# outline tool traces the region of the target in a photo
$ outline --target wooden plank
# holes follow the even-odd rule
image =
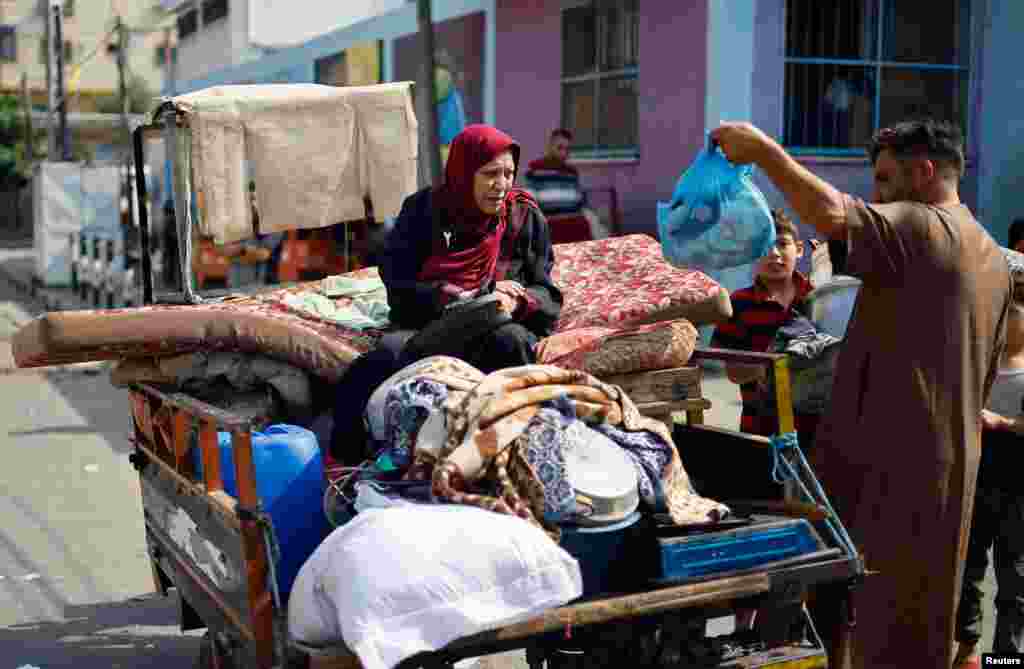
[[[240,528],[239,520],[235,514],[236,500],[222,491],[206,494],[199,485],[176,471],[171,464],[160,458],[150,446],[142,442],[135,441],[136,448],[147,456],[153,466],[160,467],[162,474],[172,479],[179,488],[179,492],[187,491],[194,496],[205,496],[211,501],[210,507],[211,511],[218,514],[221,520],[236,529]]]
[[[828,511],[821,505],[795,501],[755,500],[723,500],[722,503],[735,510],[747,510],[755,512],[764,512],[781,515],[803,518],[815,522],[822,521],[829,517]]]
[[[189,478],[194,478],[194,473],[191,460],[188,456],[190,430],[192,422],[192,417],[187,411],[180,409],[174,409],[172,418],[174,459],[176,470]]]
[[[251,424],[251,419],[241,417],[185,394],[176,392],[166,393],[148,384],[139,384],[131,387],[134,390],[138,390],[160,401],[165,405],[184,410],[199,419],[212,419],[220,426],[226,429],[233,429],[248,428]]]
[[[221,459],[217,436],[217,426],[212,420],[206,419],[201,423],[199,443],[203,464],[203,472],[207,492],[223,491],[224,487],[221,469]]]
[[[764,353],[731,349],[698,346],[690,359],[694,361],[705,360],[715,360],[747,364],[760,364],[768,367],[773,366],[776,360],[786,358],[785,354],[771,353]]]
[[[701,398],[702,368],[694,366],[687,366],[667,369],[611,376],[601,379],[606,382],[621,387],[636,404],[652,402]]]
[[[760,435],[756,435],[735,430],[708,425],[701,425],[692,427],[695,433],[693,437],[696,440],[701,439],[702,434],[707,435],[735,440],[751,446],[767,448],[771,447],[771,438]]]
[[[688,608],[763,594],[770,591],[770,579],[764,574],[721,579],[714,582],[684,585],[654,590],[642,593],[625,595],[567,606],[545,612],[530,620],[458,640],[448,646],[452,649],[469,647],[475,644],[491,640],[498,641],[527,638],[550,631],[563,630],[567,627],[589,625],[650,615],[661,612]]]
[[[274,657],[274,628],[273,624],[274,604],[270,590],[269,568],[263,530],[253,518],[243,518],[241,522],[245,556],[251,626],[256,636],[256,641],[253,648],[257,669],[272,669]],[[259,503],[253,457],[251,433],[248,428],[236,428],[231,431],[232,449],[236,471],[239,505],[248,510],[255,511]]]
[[[637,408],[641,414],[652,417],[661,417],[677,411],[701,411],[711,409],[711,401],[701,398],[675,401],[661,401],[642,403],[637,403]]]
[[[456,640],[443,650],[465,657],[488,654],[493,647],[513,648],[540,634],[579,627],[652,615],[663,612],[717,604],[737,599],[765,594],[771,590],[771,581],[765,574],[719,579],[713,582],[682,585],[565,606],[546,611],[529,620]],[[344,663],[354,657],[344,645],[319,648],[298,645],[301,649],[319,660],[318,667],[338,667],[359,666]]]

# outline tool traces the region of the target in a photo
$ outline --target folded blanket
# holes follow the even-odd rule
[[[292,293],[284,295],[281,301],[287,306],[295,311],[356,330],[383,329],[389,324],[389,306],[385,300],[378,297],[366,296],[355,297],[348,305],[341,305],[329,298],[316,292],[309,291],[300,293]]]
[[[332,298],[384,294],[386,301],[386,287],[379,275],[363,278],[356,278],[350,275],[333,275],[322,280],[320,284],[320,292],[327,297]]]

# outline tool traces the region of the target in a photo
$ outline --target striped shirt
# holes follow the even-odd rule
[[[813,287],[809,280],[800,272],[794,272],[793,276],[796,292],[792,304],[787,308],[772,296],[760,279],[756,279],[753,286],[735,291],[731,295],[733,314],[730,320],[717,326],[712,340],[713,347],[759,352],[767,352],[774,341],[777,331],[803,309],[806,297]],[[740,428],[743,432],[771,437],[779,432],[777,413],[767,413],[756,401],[761,397],[756,383],[747,383],[740,386],[743,407]],[[813,433],[818,416],[796,415],[795,420],[798,431]]]

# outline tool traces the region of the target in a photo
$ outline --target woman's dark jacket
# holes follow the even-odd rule
[[[380,268],[381,276],[387,289],[391,323],[401,328],[420,329],[441,315],[444,297],[437,282],[422,282],[417,279],[425,262],[439,245],[446,231],[457,230],[452,222],[446,221],[444,211],[433,206],[435,195],[432,189],[426,188],[406,198],[394,227],[388,236]],[[551,334],[561,311],[562,295],[551,279],[554,256],[547,222],[538,207],[514,202],[510,208],[507,227],[502,240],[497,280],[509,280],[521,283],[536,301],[538,307],[519,321],[528,329],[541,338]],[[453,250],[460,250],[457,233],[452,240]],[[495,279],[484,289],[484,293],[493,292]],[[500,276],[502,266],[506,267],[504,276]],[[510,259],[506,266],[501,259]]]

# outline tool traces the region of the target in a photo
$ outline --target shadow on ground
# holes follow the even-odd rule
[[[117,602],[78,606],[70,605],[65,608],[63,621],[33,623],[0,629],[0,655],[4,667],[14,668],[29,665],[45,669],[60,667],[74,667],[78,669],[113,669],[192,667],[197,657],[202,631],[181,633],[178,626],[167,622],[177,620],[177,599],[172,590],[171,596],[150,595]]]

